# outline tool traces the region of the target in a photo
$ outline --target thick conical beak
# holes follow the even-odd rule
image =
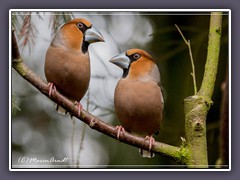
[[[89,42],[90,44],[96,42],[104,42],[104,39],[101,33],[93,26],[92,27],[86,30],[85,35],[85,41]]]
[[[130,64],[130,60],[128,56],[127,57],[125,52],[123,53],[122,53],[116,56],[111,59],[110,58],[110,62],[118,66],[123,69],[128,69]]]

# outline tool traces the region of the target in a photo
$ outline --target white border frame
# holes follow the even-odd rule
[[[9,170],[12,171],[231,171],[231,10],[229,9],[10,9],[9,12]],[[228,12],[228,19],[229,25],[228,23],[229,41],[229,65],[228,69],[229,77],[229,168],[227,169],[171,169],[123,169],[125,168],[117,169],[111,169],[107,168],[103,169],[99,169],[95,168],[91,169],[79,168],[75,169],[67,168],[69,169],[45,168],[42,169],[38,168],[34,169],[16,168],[18,169],[12,168],[12,164],[11,160],[12,160],[11,154],[12,149],[11,144],[11,122],[12,114],[11,116],[12,103],[11,92],[12,94],[11,83],[12,78],[11,74],[12,66],[11,41],[12,37],[11,28],[12,21],[11,18],[11,13],[14,11],[18,11],[25,12],[29,11],[36,12],[57,12],[61,11],[70,12],[75,12],[79,11],[84,12],[210,12],[215,11]]]

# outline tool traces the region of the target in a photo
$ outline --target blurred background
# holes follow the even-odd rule
[[[73,18],[81,17],[89,20],[104,36],[105,43],[97,43],[90,45],[89,50],[91,61],[91,78],[89,90],[81,102],[84,108],[94,115],[106,122],[115,125],[119,124],[115,114],[113,99],[115,87],[122,74],[122,70],[109,62],[112,57],[131,48],[140,48],[145,50],[153,56],[160,70],[165,102],[163,125],[159,135],[154,138],[158,141],[176,146],[181,146],[181,137],[185,137],[183,100],[194,93],[191,73],[192,71],[188,48],[174,25],[177,24],[187,39],[191,40],[192,52],[195,65],[197,87],[200,88],[206,59],[210,13],[206,12],[36,12],[12,12],[12,24],[15,28],[18,39],[20,51],[25,63],[37,74],[46,81],[44,73],[44,64],[46,51],[57,29],[65,22]],[[31,168],[45,167],[50,168],[61,167],[72,168],[78,165],[82,168],[86,167],[95,168],[149,168],[181,168],[178,163],[158,155],[151,159],[140,157],[137,148],[127,145],[91,129],[80,121],[57,113],[54,107],[54,103],[38,91],[21,77],[12,68],[12,86],[11,149],[12,163],[14,169],[24,164]],[[223,18],[220,58],[216,83],[212,99],[214,103],[208,114],[207,123],[208,160],[210,165],[214,165],[219,157],[220,149],[220,114],[222,93],[221,85],[227,75],[229,50],[228,45],[228,14],[224,13]],[[22,163],[18,161],[22,157],[45,159],[60,159],[69,158],[60,167],[58,163]]]

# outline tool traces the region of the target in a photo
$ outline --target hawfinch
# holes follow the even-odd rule
[[[78,102],[83,98],[88,88],[90,79],[90,60],[89,55],[88,48],[91,43],[104,41],[103,37],[99,31],[87,20],[82,18],[77,18],[70,21],[65,24],[58,30],[49,47],[46,54],[45,63],[45,75],[48,82],[49,88],[49,96],[57,89],[61,93],[73,101]],[[79,110],[79,115],[82,107],[80,103],[77,103]]]
[[[114,102],[116,114],[122,126],[117,126],[118,132],[118,139],[120,133],[124,133],[125,130],[144,137],[150,142],[149,151],[144,150],[140,149],[140,154],[144,157],[152,157],[155,155],[151,152],[151,148],[155,141],[152,135],[157,132],[158,132],[161,126],[162,119],[163,105],[164,104],[163,97],[160,85],[160,75],[159,70],[156,64],[151,55],[144,51],[140,49],[131,49],[119,55],[112,58],[110,62],[118,66],[123,69],[123,74],[116,87],[114,97]]]

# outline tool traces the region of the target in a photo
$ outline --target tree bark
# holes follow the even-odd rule
[[[219,58],[220,44],[221,35],[222,13],[220,12],[211,12],[209,32],[208,48],[207,57],[204,75],[201,87],[197,95],[191,96],[184,100],[185,114],[185,127],[187,144],[188,152],[188,158],[187,163],[188,167],[199,168],[208,168],[207,144],[206,137],[206,119],[208,111],[212,104],[211,100],[214,89],[217,72]]]

